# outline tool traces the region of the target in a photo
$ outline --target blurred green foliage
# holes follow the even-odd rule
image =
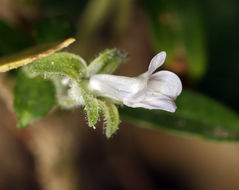
[[[49,15],[50,12],[51,14],[52,15],[57,14],[61,14],[73,16],[79,16],[85,7],[88,2],[88,0],[35,0],[36,4],[38,4],[39,8],[42,12],[44,14]]]
[[[239,118],[237,114],[228,108],[217,102],[207,97],[191,91],[184,90],[180,97],[177,99],[176,103],[178,107],[177,111],[174,113],[170,113],[162,111],[153,110],[151,111],[143,109],[124,108],[120,110],[120,114],[124,120],[134,123],[138,124],[147,128],[160,129],[170,132],[173,132],[179,134],[187,134],[202,137],[206,139],[222,141],[239,141]]]
[[[29,78],[27,77],[23,74],[19,74],[16,83],[14,91],[14,106],[15,112],[19,120],[18,123],[18,127],[25,127],[35,120],[40,119],[48,113],[55,103],[55,92],[54,87],[51,82],[37,77],[35,78]]]
[[[56,16],[58,17],[54,17],[42,19],[35,23],[33,27],[33,34],[35,38],[34,38],[37,44],[52,42],[63,40],[67,38],[75,36],[76,32],[76,27],[71,23],[70,19],[67,19],[67,17],[61,16]]]
[[[141,0],[142,3],[147,13],[147,14],[152,32],[152,40],[156,52],[163,50],[167,52],[167,62],[169,67],[182,67],[178,72],[184,72],[185,75],[189,77],[190,83],[198,80],[202,78],[206,71],[207,65],[207,53],[205,35],[204,22],[200,7],[200,3],[195,0],[188,1],[188,0],[177,1],[177,0],[166,1],[160,0],[157,1],[153,0]]]
[[[21,50],[29,46],[30,44],[28,37],[21,31],[15,27],[8,23],[2,20],[0,20],[0,55],[7,55]]]
[[[203,4],[203,11],[206,23],[207,40],[208,48],[208,63],[209,61],[208,70],[206,75],[200,83],[199,90],[221,101],[239,111],[239,103],[238,99],[239,95],[239,84],[238,86],[239,77],[238,73],[239,69],[238,59],[239,45],[238,47],[239,39],[239,1],[235,0],[219,1],[213,0],[207,1],[205,0]]]

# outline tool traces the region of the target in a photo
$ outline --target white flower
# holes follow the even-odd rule
[[[89,83],[89,89],[97,95],[99,96],[106,97],[122,102],[126,105],[130,107],[141,107],[149,109],[159,109],[171,112],[173,112],[176,110],[176,106],[174,102],[177,96],[181,93],[182,89],[182,85],[181,81],[177,75],[169,71],[161,71],[154,73],[164,62],[166,57],[166,52],[160,52],[152,59],[148,68],[148,71],[144,73],[137,77],[132,78],[130,77],[118,76],[106,74],[98,74],[91,77]]]

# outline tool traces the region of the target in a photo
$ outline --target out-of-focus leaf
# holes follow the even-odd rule
[[[51,82],[38,77],[34,78],[29,78],[23,75],[24,74],[19,74],[19,76],[17,80],[16,79],[16,83],[14,91],[14,108],[17,116],[19,120],[18,125],[18,127],[24,127],[30,124],[32,121],[40,119],[48,113],[55,103],[55,96],[54,87]]]
[[[101,111],[105,119],[106,124],[105,133],[107,138],[110,138],[118,129],[119,123],[120,123],[119,119],[119,115],[117,107],[112,103],[106,102],[99,100],[98,100],[100,108]]]
[[[239,6],[239,0],[233,0],[221,1],[213,0],[211,1],[204,1],[203,6],[206,21],[208,52],[209,67],[205,77],[200,85],[199,89],[205,93],[222,101],[229,105],[233,108],[239,111],[239,103],[238,99],[239,95],[239,84],[238,86],[239,77],[238,70],[239,72],[238,56],[239,48],[238,44],[239,38],[239,24],[238,20]]]
[[[175,0],[171,1],[165,1],[161,0],[157,1],[151,0],[141,0],[148,14],[148,18],[149,18],[153,35],[153,40],[154,46],[156,51],[166,51],[168,55],[167,58],[167,63],[170,68],[179,73],[185,74],[189,76],[193,80],[197,80],[201,78],[205,73],[207,66],[206,60],[207,60],[205,40],[205,32],[203,18],[200,11],[200,5],[197,1],[191,0],[193,1],[179,1]]]
[[[76,34],[76,30],[69,20],[65,17],[61,16],[62,17],[58,16],[58,17],[49,18],[38,21],[34,26],[34,28],[33,33],[38,44],[53,42],[63,40],[70,37],[74,36]]]
[[[90,0],[87,5],[85,9],[82,14],[82,19],[79,25],[79,37],[82,39],[88,39],[105,23],[107,16],[111,13],[113,5],[114,5],[114,1],[108,0]]]
[[[133,0],[113,0],[115,1],[109,0],[89,0],[87,5],[82,15],[80,24],[79,25],[79,35],[80,39],[89,39],[98,31],[103,28],[106,23],[107,23],[108,28],[106,29],[111,30],[110,28],[113,27],[112,33],[119,34],[125,29],[130,19],[129,18],[131,11],[130,11],[133,4]]]
[[[239,141],[239,118],[237,114],[228,108],[217,102],[211,99],[197,93],[188,91],[184,91],[178,99],[177,102],[178,110],[174,113],[168,113],[163,111],[140,109],[135,109],[126,107],[120,110],[120,114],[123,119],[130,122],[146,127],[156,129],[160,129],[171,132],[182,134],[187,134],[202,137],[206,139],[222,141]]]
[[[54,14],[54,13],[67,15],[74,17],[75,21],[77,19],[76,17],[80,15],[82,12],[86,4],[89,0],[49,0],[36,0],[39,6],[41,16],[46,16]]]
[[[29,46],[30,44],[30,43],[26,36],[19,30],[1,20],[0,21],[0,55],[5,55],[13,53],[17,51],[19,51]]]
[[[46,57],[40,59],[28,65],[24,68],[26,72],[32,76],[41,75],[47,77],[49,77],[55,75],[61,75],[66,76],[76,81],[80,79],[80,77],[84,77],[86,73],[86,64],[84,60],[81,57],[71,53],[61,52],[59,52]]]
[[[5,72],[28,64],[39,59],[50,55],[68,46],[76,40],[74,38],[70,38],[68,39],[67,39],[62,42],[53,43],[45,45],[37,46],[24,51],[13,55],[8,57],[4,57],[0,59],[0,72]]]
[[[110,50],[106,50],[103,52],[95,59],[91,62],[87,69],[87,77],[89,77],[96,74],[103,73],[111,74],[112,73],[116,70],[120,63],[122,63],[125,59],[127,55],[126,54],[121,52],[116,49],[112,49]]]
[[[117,10],[115,12],[115,20],[113,21],[114,29],[115,31],[113,32],[120,35],[120,33],[121,35],[124,30],[125,32],[125,28],[126,30],[129,23],[131,14],[133,12],[132,9],[132,8],[134,4],[134,0],[116,0],[115,3],[115,7],[117,7]]]

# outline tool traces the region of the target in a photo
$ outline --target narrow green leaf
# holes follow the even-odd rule
[[[105,119],[106,125],[105,133],[107,138],[110,138],[118,129],[119,123],[120,123],[119,119],[119,115],[117,107],[112,103],[106,102],[99,100],[98,100],[101,112],[103,113]]]
[[[222,141],[239,141],[239,118],[237,114],[231,110],[219,103],[211,99],[197,93],[188,91],[184,91],[177,101],[178,110],[174,113],[170,113],[162,111],[141,109],[135,109],[126,107],[120,110],[120,113],[123,119],[142,126],[155,129],[160,129],[165,130],[170,132],[174,132],[182,134],[187,134],[202,137],[206,139]]]
[[[89,93],[84,83],[82,83],[79,85],[79,89],[85,105],[85,109],[87,113],[88,123],[90,127],[93,127],[95,125],[98,120],[99,116],[98,105],[98,101],[93,95]]]
[[[24,68],[26,72],[33,76],[41,75],[47,77],[58,75],[61,75],[66,76],[76,81],[85,76],[86,72],[86,64],[84,60],[81,57],[74,54],[63,52],[59,52],[46,57],[40,59],[28,65]]]
[[[48,113],[55,103],[55,96],[54,87],[50,81],[44,80],[41,78],[29,78],[23,75],[24,74],[19,74],[18,79],[17,77],[16,84],[14,90],[14,108],[17,116],[19,120],[18,125],[18,127],[24,127],[30,124],[32,121],[40,119]]]
[[[96,74],[100,74],[105,73],[110,74],[114,72],[119,65],[121,63],[126,59],[127,55],[115,49],[110,49],[112,50],[106,50],[103,52],[95,59],[91,62],[87,69],[87,77],[89,77]]]

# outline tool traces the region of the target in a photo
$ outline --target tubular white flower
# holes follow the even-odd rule
[[[169,71],[161,71],[154,73],[164,62],[166,57],[166,52],[160,52],[152,59],[148,68],[148,71],[137,77],[132,78],[130,77],[118,76],[106,74],[98,74],[91,77],[89,83],[89,89],[97,95],[99,96],[106,97],[122,102],[126,105],[130,107],[141,107],[149,109],[159,109],[171,112],[173,112],[176,110],[176,106],[174,102],[177,96],[181,93],[182,89],[182,85],[181,81],[177,75]]]

